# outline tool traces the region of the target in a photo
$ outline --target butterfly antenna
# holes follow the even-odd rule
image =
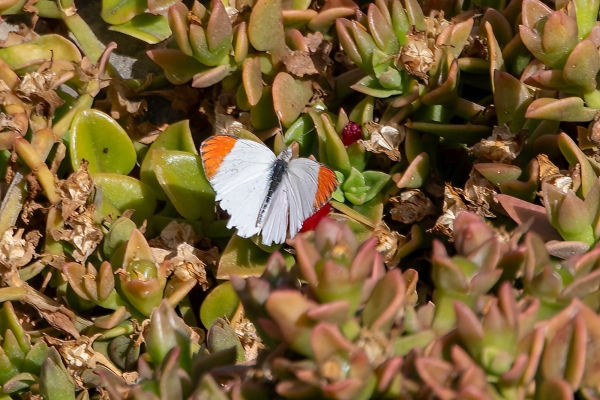
[[[283,136],[284,130],[283,132],[283,127],[281,122],[282,116],[281,118],[281,113],[278,109],[276,112],[276,114],[278,121],[281,133]]]

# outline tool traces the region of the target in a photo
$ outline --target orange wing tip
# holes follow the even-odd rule
[[[211,179],[218,171],[224,158],[231,152],[236,143],[236,138],[229,136],[219,135],[221,136],[214,136],[207,139],[203,142],[200,149],[201,153],[205,174],[208,179]]]
[[[339,183],[335,174],[332,170],[326,167],[320,166],[317,182],[317,188],[314,205],[315,209],[321,208],[330,198],[332,194],[336,189]]]

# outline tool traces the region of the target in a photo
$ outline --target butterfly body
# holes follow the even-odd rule
[[[304,158],[292,159],[292,152],[290,148],[286,148],[277,156],[263,144],[250,140],[227,136],[213,136],[202,143],[200,150],[205,173],[214,190],[222,208],[231,215],[227,228],[237,227],[238,235],[245,238],[262,233],[262,244],[283,243],[288,235],[293,238],[302,227],[303,222],[327,202],[338,184],[335,173],[325,166],[315,161]]]

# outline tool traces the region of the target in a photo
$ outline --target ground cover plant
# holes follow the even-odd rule
[[[0,45],[0,395],[0,400],[17,399],[396,399],[600,399],[600,181],[599,0],[424,0],[208,0],[96,0],[93,18],[83,17],[84,5],[70,0],[0,0],[1,26],[8,27]],[[312,157],[334,170],[340,184],[328,204],[303,223],[302,233],[282,244],[265,247],[259,237],[242,238],[226,227],[227,220],[204,173],[198,147],[209,135],[232,135],[264,143],[277,153],[290,144],[296,156]],[[108,33],[145,47],[135,61],[148,64],[153,73],[125,72],[112,55],[120,50],[106,38]]]

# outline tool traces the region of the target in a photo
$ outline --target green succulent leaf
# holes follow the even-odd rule
[[[169,26],[167,18],[161,15],[142,14],[136,16],[132,19],[124,24],[111,26],[110,30],[126,34],[150,44],[156,44],[166,39],[171,36],[171,30]]]
[[[126,175],[134,168],[137,159],[135,149],[128,135],[118,123],[110,117],[100,111],[92,109],[79,111],[71,123],[69,148],[73,170],[77,170],[84,160],[88,162],[88,169],[90,173],[110,173]]]
[[[136,211],[130,218],[139,226],[146,220],[150,220],[156,207],[156,196],[151,188],[140,181],[134,178],[117,174],[105,173],[99,173],[97,174],[92,174],[92,179],[95,185],[99,186],[102,190],[102,194],[100,211],[103,216],[107,216],[111,214],[115,217],[130,209]],[[118,215],[114,215],[115,211]]]
[[[221,351],[232,348],[236,348],[236,362],[245,362],[245,356],[242,345],[239,338],[234,330],[224,318],[217,318],[209,328],[207,336],[207,348],[211,353],[215,353]]]
[[[316,127],[319,138],[319,154],[325,154],[325,160],[323,160],[321,156],[321,161],[324,162],[336,171],[341,171],[345,176],[349,176],[352,167],[345,147],[340,137],[337,133],[331,119],[327,113],[321,113],[316,121]],[[314,121],[316,115],[312,117]]]
[[[240,301],[230,282],[225,282],[213,288],[202,303],[200,310],[200,317],[202,324],[206,327],[210,327],[219,318],[226,318],[231,321],[239,307]]]
[[[228,243],[220,258],[217,273],[217,279],[228,279],[230,275],[234,274],[241,277],[256,276],[260,276],[263,272],[269,258],[270,254],[259,247],[252,240],[242,238],[234,234]]]
[[[372,200],[377,195],[378,195],[390,180],[390,175],[379,171],[366,171],[362,173],[365,180],[365,184],[369,189],[366,194],[365,202]]]
[[[200,157],[186,152],[171,150],[152,150],[152,163],[158,181],[171,202],[183,217],[192,221],[200,219],[208,225],[214,218],[214,204],[215,194],[205,176]]]
[[[367,123],[373,121],[374,112],[375,104],[375,98],[371,96],[367,96],[357,104],[352,110],[349,116],[349,120],[359,124],[359,125],[363,126]]]
[[[210,49],[206,32],[202,26],[196,25],[190,25],[190,43],[192,47],[193,56],[204,65],[211,67],[228,64],[229,62],[229,52],[231,48],[231,43],[227,44],[223,43],[223,45],[213,50]]]
[[[359,81],[355,84],[350,87],[357,91],[366,95],[371,96],[378,98],[387,98],[393,96],[402,94],[403,92],[401,88],[387,88],[383,86],[379,80],[370,76],[366,76]],[[396,82],[393,80],[388,80],[388,82]],[[398,80],[397,84],[401,84],[400,80]]]
[[[129,21],[137,15],[142,13],[146,10],[147,4],[147,0],[103,0],[102,5],[101,16],[105,22],[114,25],[119,25]]]
[[[278,126],[279,120],[274,110],[273,96],[272,93],[273,87],[264,87],[259,101],[256,106],[251,109],[250,113],[250,117],[252,125],[256,130],[263,130]]]
[[[132,232],[138,227],[130,218],[120,217],[111,226],[103,241],[103,252],[107,259],[111,258],[114,252],[130,239]]]
[[[40,376],[40,391],[44,398],[50,400],[75,400],[75,392],[74,383],[69,373],[64,366],[60,356],[57,350],[52,347],[49,352],[48,357],[43,364]]]
[[[364,204],[366,198],[366,194],[370,187],[366,186],[364,177],[359,171],[352,167],[351,171],[348,177],[343,184],[343,189],[345,198],[352,203],[358,205]]]
[[[12,71],[32,72],[37,70],[37,66],[46,60],[52,59],[78,63],[81,62],[81,54],[78,48],[69,40],[59,35],[51,34],[43,35],[31,41],[2,48],[0,48],[0,60],[4,61]]]
[[[171,125],[159,135],[149,148],[140,167],[140,180],[152,188],[160,200],[166,200],[167,196],[157,179],[152,160],[152,155],[154,150],[175,150],[197,155],[198,153],[193,141],[189,125],[189,120],[185,120]]]

